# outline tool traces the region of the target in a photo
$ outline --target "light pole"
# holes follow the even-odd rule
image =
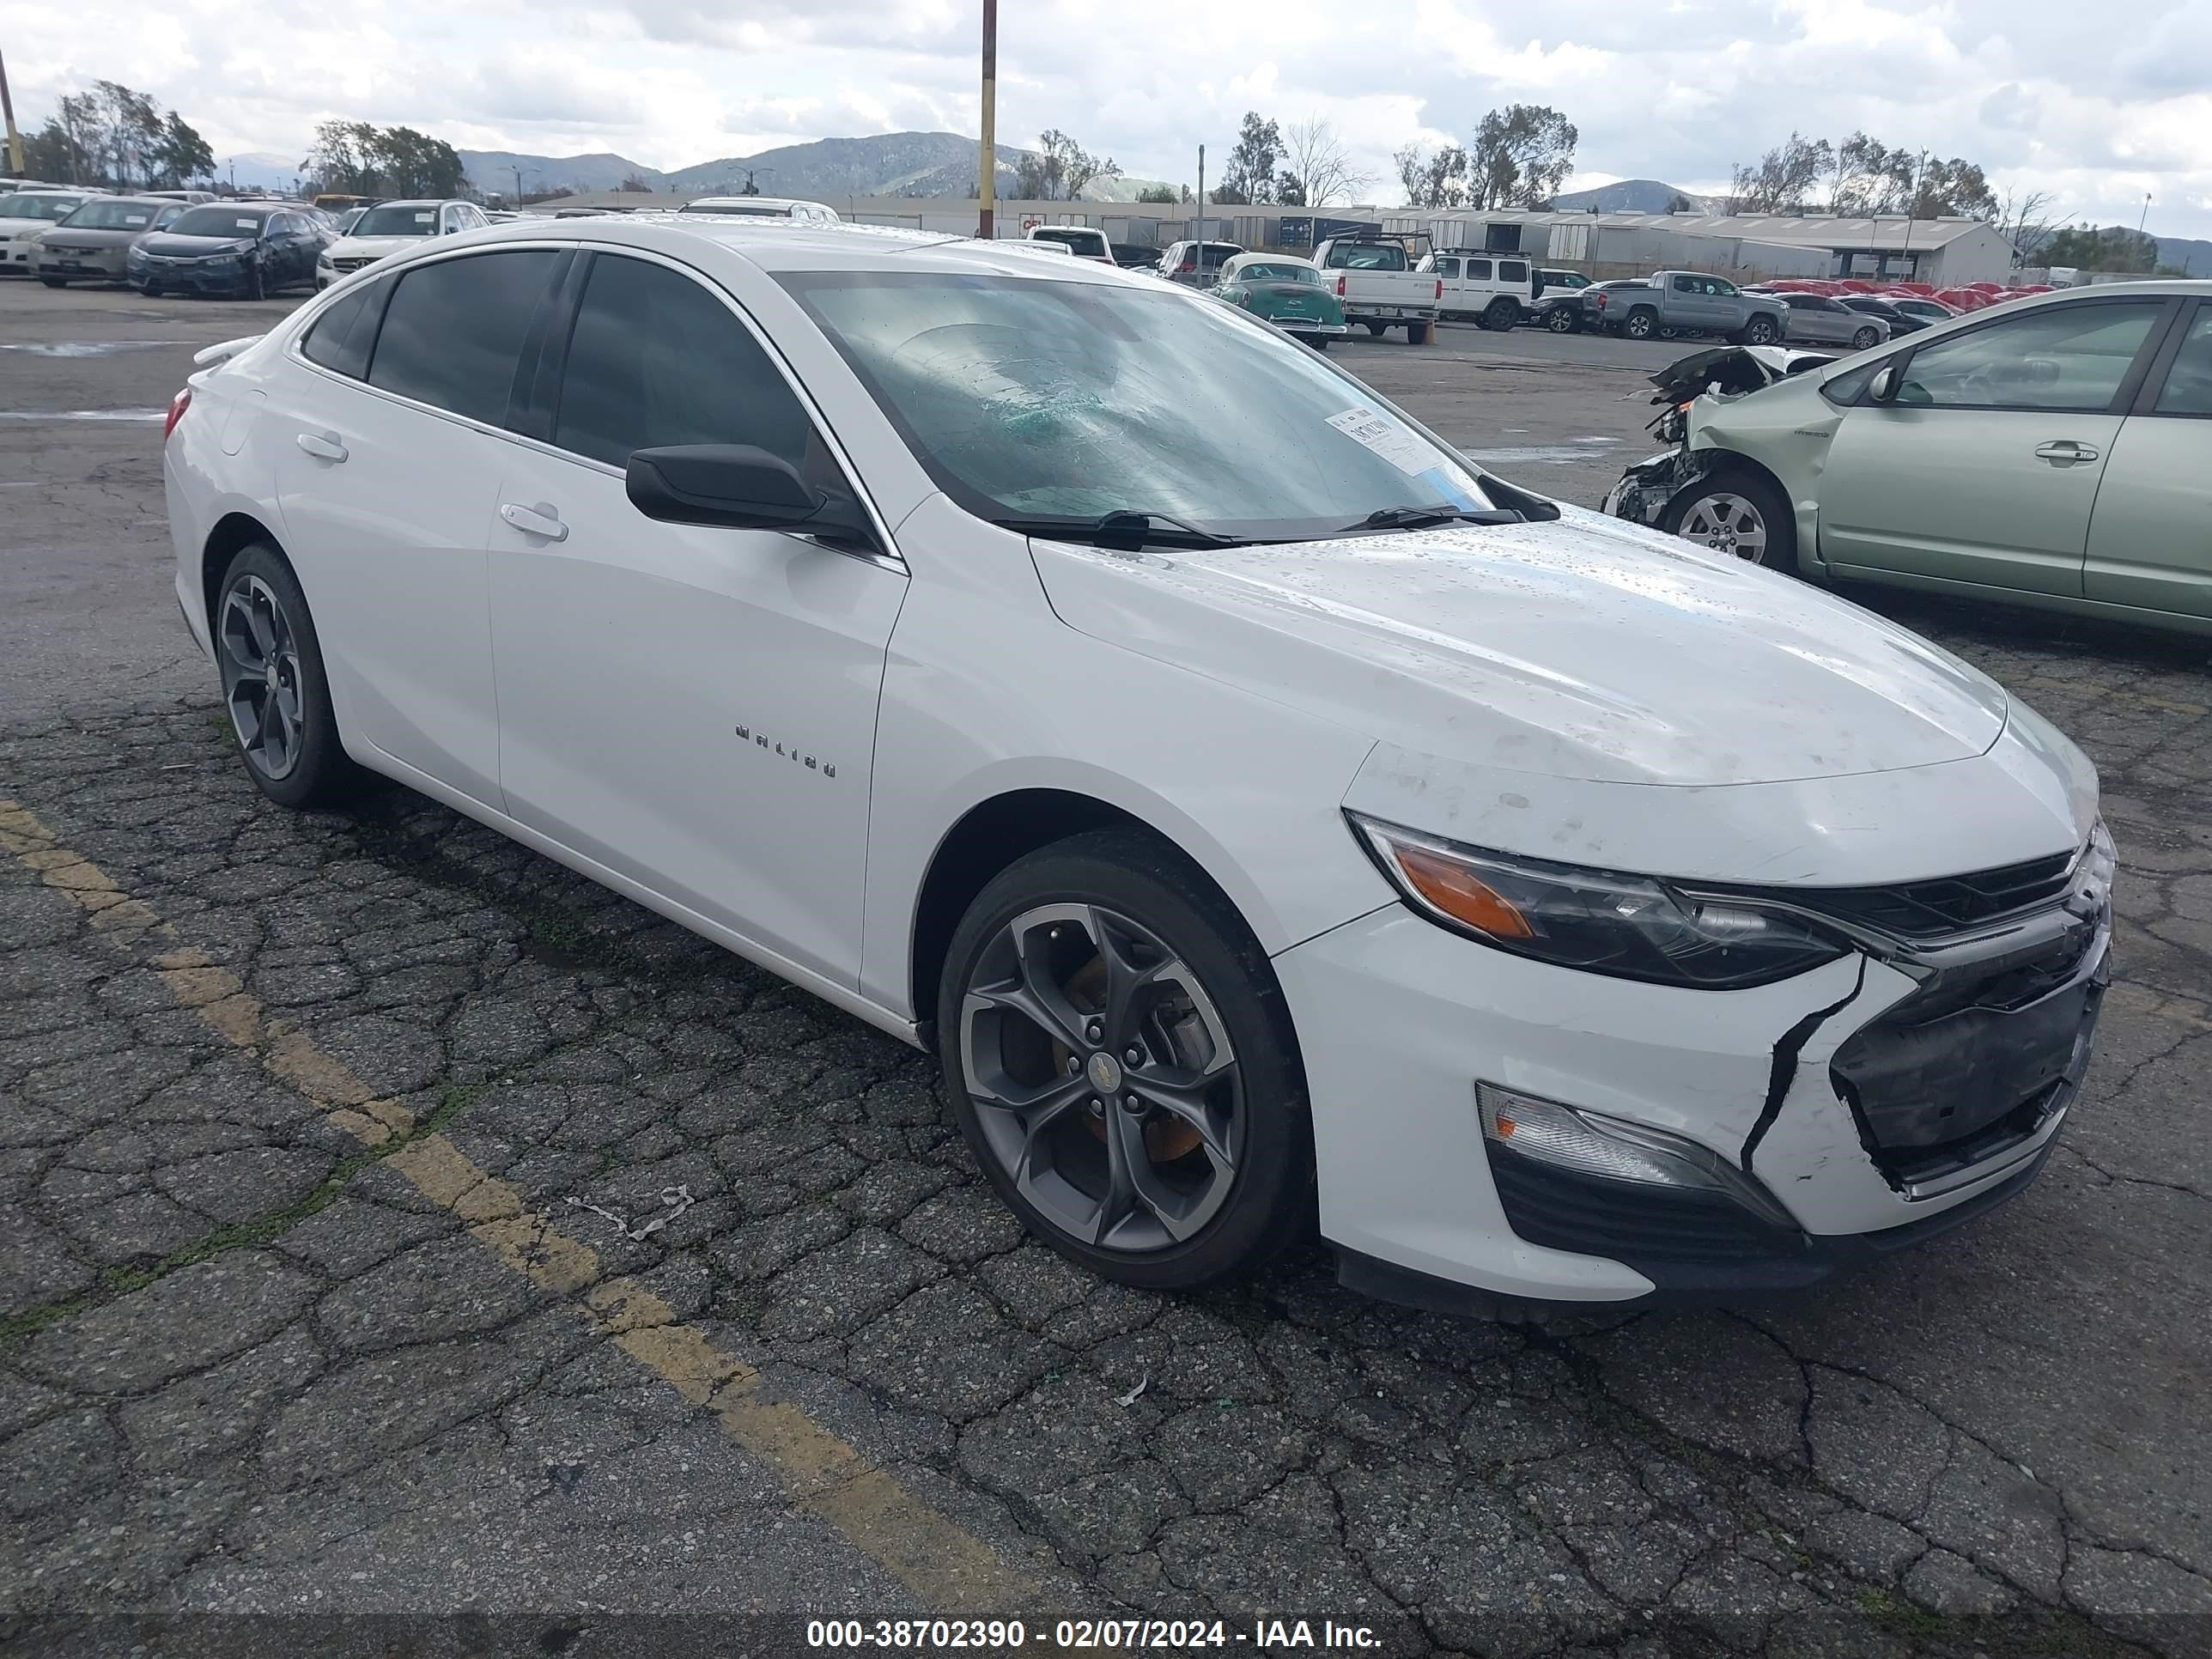
[[[981,132],[979,148],[979,203],[978,238],[988,240],[995,237],[995,78],[997,0],[982,0]]]
[[[1195,239],[1198,247],[1196,257],[1198,271],[1202,276],[1204,265],[1205,223],[1205,145],[1201,143],[1198,146],[1197,164],[1197,228]]]

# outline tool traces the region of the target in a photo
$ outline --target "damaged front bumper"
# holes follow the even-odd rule
[[[1686,487],[1705,474],[1717,452],[1695,452],[1679,447],[1632,464],[1605,496],[1601,508],[1606,514],[1651,527],[1658,528],[1667,506]]]
[[[1992,874],[1993,892],[2034,875],[2044,907],[1914,940],[1847,921],[1863,948],[1788,981],[1733,992],[1687,989],[1575,971],[1487,949],[1394,905],[1285,951],[1276,966],[1302,1037],[1314,1110],[1322,1234],[1338,1249],[1344,1282],[1382,1297],[1450,1310],[1484,1311],[1502,1299],[1545,1303],[1699,1301],[1798,1290],[1962,1224],[2024,1189],[2049,1154],[2086,1072],[2110,965],[2109,845],[2100,832],[2081,852]],[[1549,1103],[1661,1152],[1642,1167],[1702,1161],[1713,1179],[1621,1176],[1518,1152],[1486,1126],[1486,1101],[1510,1094],[1539,1110]],[[1920,889],[1863,889],[1869,904]]]

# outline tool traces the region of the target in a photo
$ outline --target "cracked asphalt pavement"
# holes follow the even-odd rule
[[[161,499],[158,416],[198,346],[260,327],[285,307],[0,288],[0,1645],[33,1653],[241,1651],[263,1631],[280,1652],[676,1652],[674,1632],[755,1630],[757,1653],[796,1650],[798,1626],[743,1625],[750,1614],[1027,1616],[1036,1648],[1056,1616],[1225,1619],[1232,1647],[1258,1614],[1366,1625],[1394,1655],[2199,1655],[2212,1651],[2212,668],[2204,642],[1861,594],[1984,667],[2076,737],[2100,765],[2122,860],[2117,975],[2087,1091],[2041,1180],[1972,1227],[1814,1294],[1750,1306],[1504,1327],[1401,1310],[1343,1292],[1317,1247],[1235,1292],[1175,1299],[1101,1285],[1021,1236],[963,1149],[924,1057],[446,810],[392,788],[348,815],[290,816],[263,802],[231,757],[213,685],[174,614]],[[1340,360],[1462,444],[1548,454],[1500,471],[1589,502],[1642,447],[1634,348],[1450,330],[1429,350],[1355,342]]]

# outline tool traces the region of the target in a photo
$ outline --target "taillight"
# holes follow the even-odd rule
[[[1440,301],[1443,296],[1443,283],[1440,277],[1435,283],[1435,299]]]
[[[1336,297],[1342,299],[1346,296],[1346,276],[1340,273],[1336,280],[1335,289]]]
[[[166,417],[163,438],[165,443],[191,404],[192,394],[190,387],[179,390],[170,403]]]
[[[1599,292],[1593,296],[1595,307],[1601,310],[1606,307],[1607,301],[1607,295],[1602,292]]]

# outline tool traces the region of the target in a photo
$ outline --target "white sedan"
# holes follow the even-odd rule
[[[491,222],[483,209],[459,198],[383,202],[352,211],[338,238],[317,256],[314,286],[320,289],[383,257],[416,247],[427,240],[485,228]]]
[[[219,678],[246,775],[283,805],[334,802],[369,770],[437,798],[940,1057],[950,1109],[1004,1200],[1066,1256],[1133,1285],[1190,1287],[1245,1272],[1317,1224],[1352,1285],[1431,1305],[1628,1301],[1802,1285],[1978,1214],[2033,1177],[2076,1095],[2106,974],[2112,854],[2082,754],[1996,684],[1919,638],[1805,585],[1493,479],[1327,361],[1205,299],[1085,261],[898,230],[674,216],[522,223],[426,243],[343,281],[258,341],[214,349],[173,409],[165,459],[179,604]]]

